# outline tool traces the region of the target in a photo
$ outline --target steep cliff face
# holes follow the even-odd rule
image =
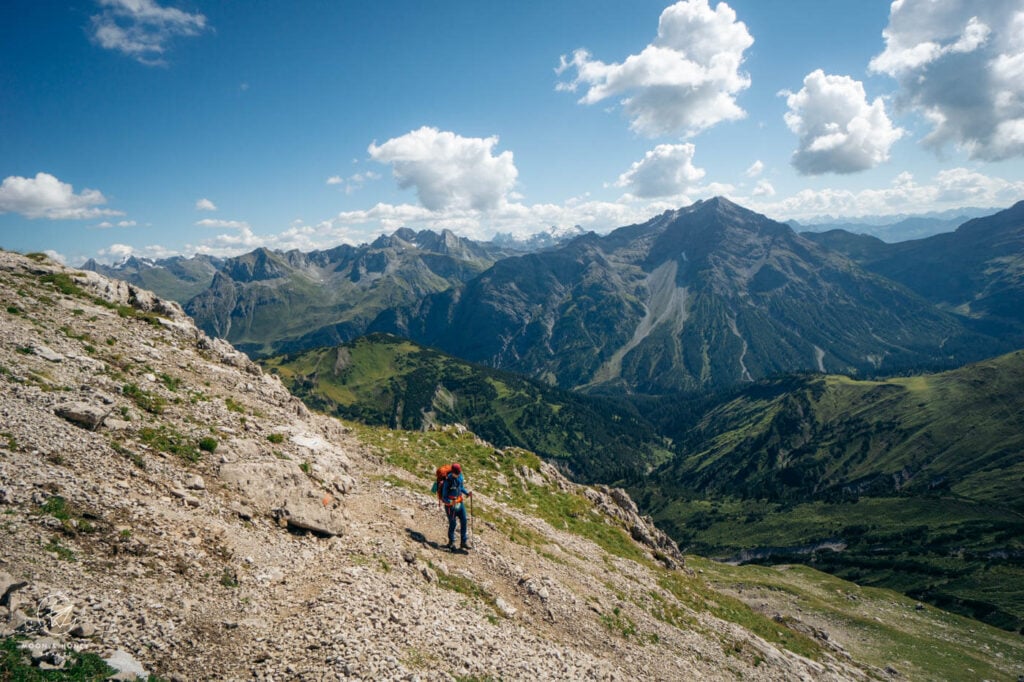
[[[711,590],[683,566],[677,550],[620,491],[576,486],[526,452],[496,449],[457,429],[419,435],[411,453],[401,449],[413,435],[381,430],[357,434],[336,420],[308,412],[281,384],[231,347],[198,331],[178,306],[125,283],[0,251],[0,544],[0,636],[26,635],[24,665],[59,665],[68,648],[102,656],[126,670],[141,669],[173,679],[449,679],[453,677],[563,679],[865,679],[870,669]],[[474,494],[473,550],[467,554],[443,553],[443,521],[429,488],[433,466],[453,456],[463,457]],[[463,644],[456,658],[441,654],[454,640]]]

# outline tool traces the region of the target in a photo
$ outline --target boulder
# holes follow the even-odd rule
[[[38,344],[33,346],[32,350],[34,354],[50,362],[61,362],[65,359],[63,355],[42,344]]]
[[[257,462],[229,462],[220,466],[220,477],[229,487],[233,487],[243,496],[246,505],[271,516],[285,525],[327,536],[342,535],[344,518],[335,511],[335,498],[317,485],[295,462],[286,460],[272,460]]]
[[[55,414],[77,425],[94,431],[104,420],[110,412],[107,408],[101,406],[83,402],[73,402],[59,405],[54,409]]]
[[[115,669],[118,673],[106,679],[113,680],[135,680],[140,679],[145,680],[149,678],[149,674],[142,664],[138,661],[129,653],[123,650],[116,650],[108,657],[102,660],[111,667]]]

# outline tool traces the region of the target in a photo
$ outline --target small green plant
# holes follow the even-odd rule
[[[117,339],[114,337],[108,337],[105,342],[109,346],[113,346],[117,344]]]
[[[176,392],[181,384],[181,380],[179,378],[173,377],[164,373],[157,375],[167,389],[172,392]]]
[[[222,573],[219,581],[224,587],[235,588],[239,586],[237,574],[233,571],[227,568],[225,568]]]
[[[147,323],[153,326],[161,327],[160,316],[154,313],[139,310],[131,306],[122,305],[115,306],[117,314],[122,318],[131,319],[138,319]]]
[[[312,464],[307,460],[300,463],[299,467],[305,474],[310,475],[312,474]]]
[[[21,311],[18,307],[11,305],[6,307],[6,309],[9,314],[16,315],[21,313]]]
[[[229,396],[225,398],[225,405],[228,410],[234,412],[240,413],[244,413],[245,409],[242,405],[235,401],[232,397]]]
[[[199,449],[205,452],[214,453],[218,445],[218,441],[212,437],[203,437],[199,442]]]
[[[139,439],[159,451],[176,455],[189,462],[198,462],[201,458],[201,451],[185,436],[165,426],[157,428],[145,427],[139,431]]]
[[[606,613],[601,615],[600,619],[605,626],[610,630],[620,633],[624,638],[637,637],[638,631],[634,622],[629,618],[622,614],[620,607],[615,606],[610,614]]]
[[[67,337],[74,340],[78,340],[89,339],[88,335],[79,333],[74,331],[71,327],[65,325],[60,328],[60,331]]]
[[[44,546],[44,550],[55,553],[60,560],[71,562],[75,562],[77,559],[73,551],[69,548],[63,545],[58,538],[53,537],[47,545]]]
[[[54,495],[47,499],[39,508],[39,513],[47,515],[62,521],[66,521],[72,519],[72,512],[69,504],[64,497]]]
[[[127,383],[122,388],[122,393],[133,401],[139,408],[156,415],[162,414],[166,405],[166,401],[161,397],[142,389],[133,383]]]
[[[7,432],[0,433],[0,437],[5,441],[6,447],[9,451],[14,451],[18,450],[18,442],[15,436]]]
[[[125,447],[120,443],[116,441],[112,441],[111,446],[115,451],[124,456],[136,466],[140,469],[145,470],[146,468],[145,462],[141,455]]]
[[[39,252],[31,252],[26,254],[26,257],[33,261],[37,263],[42,263],[46,262],[50,259],[46,254]]]
[[[74,281],[71,276],[66,273],[53,273],[40,276],[40,281],[51,284],[61,293],[65,295],[84,295],[85,293]]]
[[[284,435],[280,433],[272,433],[267,436],[268,441],[274,444],[281,444],[284,440]]]
[[[120,539],[125,541],[129,540],[132,536],[132,530],[129,528],[125,528],[120,531],[119,535]]]

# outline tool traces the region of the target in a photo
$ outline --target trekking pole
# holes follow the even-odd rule
[[[473,500],[473,495],[471,494],[469,495],[470,505],[470,536],[472,541],[472,545],[475,549],[476,544],[475,543],[474,523]]]

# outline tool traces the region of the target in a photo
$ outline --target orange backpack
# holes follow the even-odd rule
[[[439,502],[441,499],[444,482],[452,468],[451,463],[440,466],[436,470],[436,480],[432,490],[436,491]]]

